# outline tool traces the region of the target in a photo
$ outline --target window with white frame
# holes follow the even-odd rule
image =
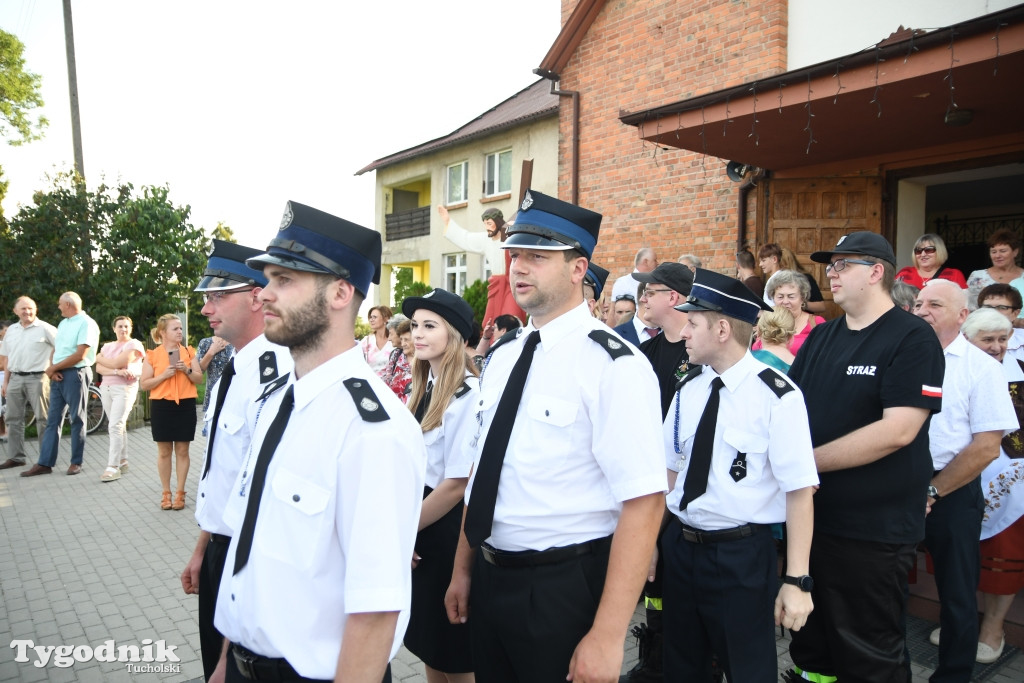
[[[484,196],[492,196],[511,192],[512,162],[512,153],[510,149],[486,155],[485,159],[484,178]]]
[[[446,205],[451,205],[460,203],[468,200],[468,162],[462,162],[447,167],[445,187],[445,201]]]
[[[461,296],[465,290],[467,277],[467,258],[466,253],[457,253],[445,255],[445,267],[446,289],[451,292]]]

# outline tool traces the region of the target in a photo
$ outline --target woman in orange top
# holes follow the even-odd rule
[[[167,314],[160,317],[156,327],[151,330],[151,338],[159,345],[147,352],[140,380],[140,390],[150,391],[152,436],[158,447],[158,471],[162,485],[161,509],[182,510],[185,505],[185,484],[190,464],[189,445],[194,439],[197,422],[196,402],[197,396],[196,385],[202,381],[203,375],[194,349],[182,345],[183,334],[181,321],[176,315]],[[173,449],[177,463],[177,490],[172,504],[170,491],[171,459]]]

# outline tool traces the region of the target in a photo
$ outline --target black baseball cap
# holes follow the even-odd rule
[[[658,283],[666,286],[684,296],[690,295],[695,276],[688,267],[680,263],[672,262],[663,262],[648,273],[632,273],[633,278],[642,283]]]
[[[896,259],[891,245],[884,237],[879,234],[867,231],[860,231],[841,236],[833,250],[825,251],[818,251],[811,254],[811,260],[818,263],[829,264],[834,254],[849,254],[870,256],[884,260],[895,267]]]

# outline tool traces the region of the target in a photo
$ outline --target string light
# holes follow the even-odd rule
[[[817,141],[813,138],[812,123],[812,119],[814,116],[811,109],[811,97],[812,93],[810,72],[807,73],[807,101],[805,105],[807,111],[808,117],[806,126],[804,130],[808,133],[808,141],[805,154],[809,155],[811,145]]]
[[[955,100],[954,69],[954,65],[959,62],[955,57],[954,41],[955,39],[955,30],[951,30],[950,35],[950,43],[947,49],[950,51],[950,65],[949,70],[944,80],[948,80],[949,88],[950,102],[947,110],[947,114],[958,107]]]
[[[879,78],[880,64],[885,61],[881,56],[879,46],[875,45],[875,52],[876,59],[875,64],[875,88],[873,98],[870,103],[876,104],[878,110],[877,117],[880,118],[882,114],[882,110],[879,97],[881,87],[879,84]]]
[[[752,137],[754,138],[755,146],[759,146],[759,136],[756,130],[756,126],[758,122],[757,115],[757,82],[755,81],[750,89],[753,94],[753,117],[751,131],[748,135],[748,138]]]
[[[833,76],[837,82],[837,89],[833,100],[833,104],[837,104],[838,97],[841,91],[845,89],[841,82],[841,78],[840,69],[842,65],[842,62],[837,62],[835,72]]]

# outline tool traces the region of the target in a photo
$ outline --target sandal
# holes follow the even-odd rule
[[[171,509],[176,510],[180,510],[184,509],[185,505],[185,491],[181,490],[178,490],[175,495],[173,504],[171,505]]]
[[[161,504],[160,506],[162,510],[168,510],[172,509],[171,499],[171,495],[170,491],[163,491]]]
[[[119,468],[122,474],[123,473],[127,472],[128,468],[128,462],[125,458],[125,460],[121,460],[119,467]]]
[[[109,482],[117,480],[121,477],[121,470],[117,467],[107,467],[101,477],[101,482]]]

